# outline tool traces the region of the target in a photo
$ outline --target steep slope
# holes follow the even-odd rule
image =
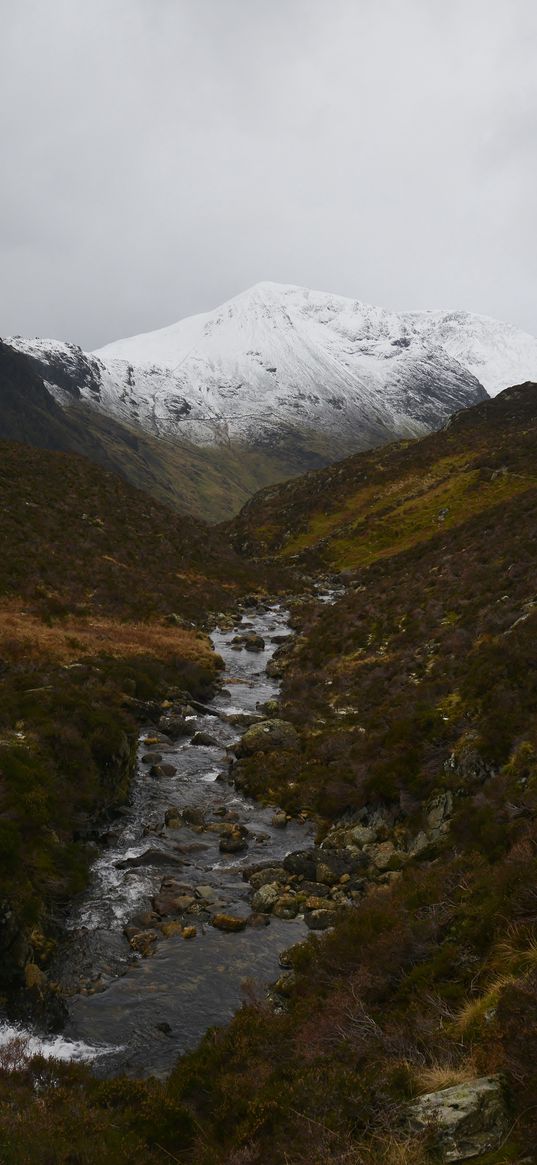
[[[229,448],[200,447],[179,438],[156,437],[131,419],[122,420],[90,403],[99,395],[99,368],[96,361],[68,345],[44,345],[40,342],[19,349],[0,341],[0,438],[24,442],[35,447],[82,454],[105,469],[118,473],[127,481],[174,509],[216,521],[229,517],[261,486],[296,472],[296,467],[285,460],[242,451],[240,455]]]
[[[533,488],[536,481],[533,460],[537,387],[530,384],[507,390],[493,401],[489,400],[456,414],[442,431],[419,440],[389,445],[381,451],[357,454],[337,464],[260,492],[245,506],[230,527],[235,545],[243,552],[256,556],[274,556],[309,568],[351,569],[367,565],[462,525],[474,515],[483,514],[505,500],[513,499]]]

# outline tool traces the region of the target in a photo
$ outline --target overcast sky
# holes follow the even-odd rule
[[[2,120],[0,202],[0,334],[42,335],[68,339],[89,348],[211,308],[259,280],[270,279],[337,292],[396,309],[458,307],[494,315],[537,333],[537,3],[527,0],[0,0],[0,116]]]

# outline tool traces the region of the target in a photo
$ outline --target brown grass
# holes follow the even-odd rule
[[[37,665],[49,662],[68,664],[83,657],[103,655],[119,658],[133,656],[150,655],[164,661],[178,657],[191,661],[208,662],[213,655],[208,638],[201,633],[153,622],[122,622],[117,619],[69,616],[50,626],[21,606],[20,600],[4,600],[0,606],[0,658],[13,664]]]

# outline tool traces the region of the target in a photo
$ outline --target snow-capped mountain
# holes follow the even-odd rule
[[[72,345],[55,341],[14,339],[9,343],[30,357],[56,400],[65,406],[76,400],[154,435],[205,446],[261,450],[280,457],[279,476],[333,460],[347,453],[438,428],[454,413],[515,382],[537,378],[537,339],[484,316],[433,311],[396,313],[346,298],[293,286],[262,282],[227,302],[215,311],[191,317],[160,330],[122,340],[89,354]]]

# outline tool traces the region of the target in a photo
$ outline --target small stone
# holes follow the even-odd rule
[[[142,755],[141,759],[142,763],[150,765],[155,764],[160,764],[163,758],[161,753],[155,752],[150,752]]]
[[[197,933],[197,927],[191,925],[184,928],[183,933],[183,939],[188,940],[196,937]]]
[[[203,731],[198,731],[193,735],[191,742],[192,746],[209,747],[218,746],[218,742],[215,737]]]
[[[287,814],[283,811],[278,811],[272,816],[271,823],[273,827],[281,829],[287,827]]]
[[[213,927],[225,932],[235,933],[244,930],[248,921],[244,918],[240,918],[226,914],[221,913],[213,916],[212,921]]]

